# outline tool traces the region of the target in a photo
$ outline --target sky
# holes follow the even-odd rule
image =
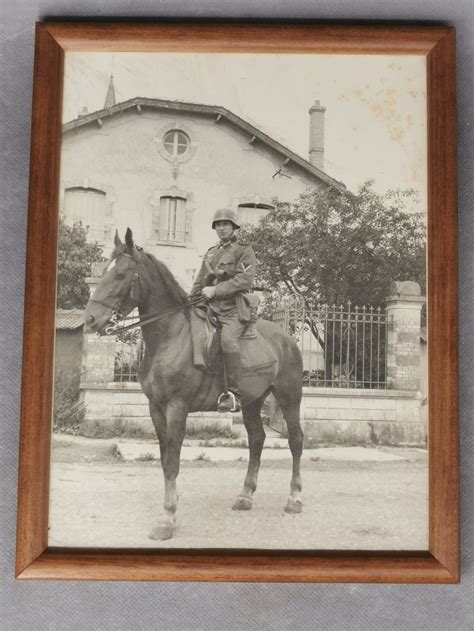
[[[354,191],[367,179],[372,179],[376,190],[382,194],[393,188],[413,188],[419,192],[418,210],[426,211],[427,163],[426,78],[425,58],[420,56],[268,54],[188,53],[89,53],[67,52],[65,60],[65,75],[63,109],[63,122],[75,119],[85,105],[90,113],[103,108],[111,73],[113,72],[117,103],[139,96],[223,106],[261,129],[304,158],[308,160],[309,122],[309,109],[316,99],[326,107],[325,122],[325,154],[324,171]]]

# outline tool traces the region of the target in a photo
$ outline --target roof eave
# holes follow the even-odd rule
[[[221,106],[189,103],[190,102],[172,101],[140,97],[135,97],[127,101],[119,103],[110,108],[103,109],[80,117],[64,124],[61,131],[65,133],[92,123],[98,120],[141,106],[149,107],[153,109],[171,109],[209,115],[220,115],[230,123],[252,135],[292,162],[324,183],[342,192],[347,190],[344,184],[331,177],[291,150],[269,136],[258,128]]]

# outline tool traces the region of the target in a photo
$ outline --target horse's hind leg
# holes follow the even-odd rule
[[[302,510],[302,501],[301,497],[302,489],[302,482],[300,470],[300,464],[303,446],[303,434],[300,422],[300,413],[301,387],[294,386],[288,381],[281,385],[274,386],[274,394],[281,409],[287,425],[288,435],[288,441],[293,460],[292,475],[290,486],[290,493],[285,508],[285,512],[290,513],[300,513]]]
[[[260,412],[265,396],[244,407],[242,411],[243,419],[248,435],[249,449],[249,462],[243,488],[233,505],[233,510],[251,510],[253,499],[253,494],[256,489],[262,451],[265,438],[265,432],[263,428]]]

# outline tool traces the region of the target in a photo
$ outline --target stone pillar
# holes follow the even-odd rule
[[[421,346],[420,339],[421,317],[421,310],[426,298],[420,295],[420,287],[417,282],[406,281],[392,283],[390,295],[386,300],[387,330],[387,344],[386,355],[388,388],[397,390],[420,391],[420,354]]]
[[[93,385],[97,387],[113,382],[114,378],[115,346],[115,336],[110,337],[106,336],[99,336],[95,334],[84,334],[82,361],[81,382],[81,387],[87,387]],[[94,263],[92,270],[93,276],[86,279],[90,289],[91,296],[99,282],[101,273],[106,263],[100,263]]]
[[[85,405],[86,410],[82,432],[87,436],[105,436],[114,435],[112,429],[114,394],[113,390],[109,390],[110,386],[114,380],[114,372],[116,345],[115,336],[99,336],[95,334],[85,334],[83,343],[81,379],[80,385],[82,400]],[[92,294],[100,279],[97,275],[87,279]]]
[[[82,364],[81,387],[89,385],[103,386],[114,381],[115,343],[115,336],[111,337],[105,336],[100,337],[94,334],[84,335]]]

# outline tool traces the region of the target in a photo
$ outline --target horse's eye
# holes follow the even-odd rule
[[[117,272],[116,274],[116,278],[119,279],[123,279],[125,277],[125,273],[123,272]]]

